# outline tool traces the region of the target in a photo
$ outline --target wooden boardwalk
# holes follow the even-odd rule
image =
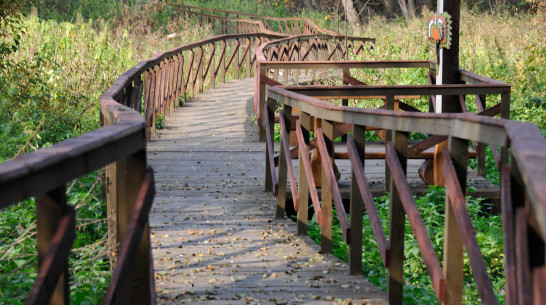
[[[296,225],[288,219],[274,220],[275,199],[271,193],[264,192],[264,144],[258,141],[257,128],[249,121],[249,114],[253,112],[253,81],[248,79],[228,83],[199,95],[169,117],[166,129],[158,131],[155,139],[148,145],[148,159],[156,174],[157,195],[150,216],[156,284],[160,304],[177,304],[181,303],[202,304],[350,304],[381,304],[386,302],[386,295],[362,277],[348,275],[348,267],[331,255],[320,254],[318,246],[306,236],[296,236]]]

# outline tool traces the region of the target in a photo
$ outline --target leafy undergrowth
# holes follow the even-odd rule
[[[69,139],[98,128],[99,124],[99,96],[127,69],[157,52],[210,36],[209,28],[189,26],[189,22],[158,13],[166,6],[149,0],[143,7],[126,9],[114,20],[85,20],[81,17],[72,18],[71,23],[40,19],[37,11],[15,23],[10,36],[0,41],[10,47],[0,49],[0,162]],[[67,202],[76,207],[77,235],[69,261],[72,304],[100,304],[110,278],[110,264],[105,244],[107,231],[105,205],[102,200],[100,172],[94,172],[67,185]],[[0,210],[0,304],[23,304],[37,276],[35,208],[34,198]],[[165,32],[177,34],[166,37]]]
[[[527,13],[514,15],[504,12],[490,13],[476,12],[463,8],[461,12],[460,51],[460,68],[493,79],[512,84],[510,119],[534,123],[546,136],[546,47],[542,31],[543,17],[538,14]],[[376,38],[375,48],[371,50],[365,49],[365,53],[361,56],[361,60],[436,60],[434,46],[426,40],[425,31],[429,13],[426,11],[408,20],[388,20],[379,16],[372,18],[369,23],[360,27],[349,27],[356,35]],[[364,69],[362,70],[351,70],[359,79],[369,84],[423,84],[427,82],[426,69]],[[428,110],[427,100],[422,99],[415,102],[411,104],[422,110]],[[470,111],[474,111],[474,96],[469,96],[467,103]],[[488,105],[500,102],[500,96],[488,99]]]
[[[467,200],[469,212],[476,234],[495,292],[500,303],[504,303],[504,259],[503,248],[502,219],[500,215],[491,215],[486,212],[488,206],[480,199],[468,197]],[[404,303],[411,304],[438,304],[430,279],[419,249],[408,221],[406,220],[404,249],[404,276],[405,280],[404,291]],[[444,188],[431,187],[427,192],[415,200],[437,256],[441,264],[443,255],[445,192]],[[362,274],[375,285],[386,291],[387,285],[387,270],[383,267],[382,262],[368,217],[365,212],[363,222],[363,243]],[[465,252],[464,259],[464,280],[465,284],[463,300],[464,304],[481,304],[479,294],[470,269],[468,257]],[[348,261],[348,252],[349,248],[346,244],[334,210],[333,237],[333,254],[344,261]],[[386,235],[388,236],[389,196],[375,198],[376,206]],[[320,244],[321,235],[319,226],[314,215],[309,224],[309,236],[316,242]]]
[[[108,284],[110,275],[105,244],[107,228],[105,207],[102,203],[100,181],[97,176],[101,172],[95,172],[72,182],[67,189],[67,203],[75,207],[77,235],[69,259],[69,270],[72,304],[95,304],[100,303],[101,299],[96,297],[103,294]],[[23,304],[31,289],[37,274],[37,262],[35,208],[34,200],[29,199],[16,205],[11,206],[3,210],[0,219],[0,230],[2,234],[0,245],[0,304]]]

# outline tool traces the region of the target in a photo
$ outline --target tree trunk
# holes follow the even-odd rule
[[[391,18],[394,16],[394,12],[397,0],[384,0],[383,3],[385,7],[385,14],[387,18]]]
[[[415,15],[415,0],[408,0],[408,9],[410,17],[414,17]]]
[[[350,24],[355,24],[359,23],[358,13],[357,12],[352,1],[353,0],[341,0],[341,2],[344,8],[345,15],[347,19]]]
[[[409,18],[408,6],[407,5],[405,0],[398,0],[399,5],[403,15],[406,20],[410,19]]]

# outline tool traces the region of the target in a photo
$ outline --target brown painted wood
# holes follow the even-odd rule
[[[318,223],[322,226],[324,219],[320,202],[317,192],[316,186],[314,181],[311,167],[310,162],[308,158],[302,158],[303,171],[299,170],[299,172],[304,172],[309,190],[314,210]],[[304,145],[305,141],[302,129],[298,123],[296,133],[298,140],[298,144],[301,156],[309,156],[309,153],[307,149],[307,145]]]
[[[58,225],[48,247],[47,252],[41,259],[38,275],[31,292],[25,304],[29,305],[48,304],[70,304],[69,298],[68,271],[67,273],[68,262],[68,258],[75,236],[75,215],[73,206],[65,206],[62,216],[59,220]]]
[[[278,181],[279,186],[279,190],[277,196],[277,207],[276,211],[275,218],[284,218],[285,214],[285,210],[287,187],[287,177],[288,167],[292,168],[291,158],[285,154],[290,148],[285,146],[285,143],[288,144],[288,132],[284,137],[284,142],[282,139],[281,142]],[[279,112],[279,116],[284,116],[279,120],[283,121],[283,125],[287,120],[289,125],[292,111],[291,107],[287,105],[284,105],[282,110]],[[284,125],[281,132],[287,130],[285,129],[290,127]],[[294,195],[294,201],[297,201],[298,197]]]
[[[398,193],[413,232],[432,281],[438,300],[443,304],[446,300],[445,296],[446,290],[446,280],[443,274],[440,264],[430,240],[423,221],[417,207],[410,188],[404,173],[405,172],[397,155],[393,143],[388,141],[386,150],[391,152],[387,154],[387,160],[393,179],[394,184]]]
[[[536,305],[545,304],[546,302],[546,290],[543,288],[546,287],[546,267],[542,265],[542,267],[535,268],[534,272],[533,273],[533,304]]]
[[[364,162],[366,138],[366,128],[363,126],[353,126],[353,134],[348,136],[346,141],[348,153],[351,153],[356,162],[360,161],[360,165],[355,165],[353,161],[353,167],[351,171],[350,200],[350,222],[351,234],[350,238],[351,242],[349,246],[349,270],[350,274],[362,274],[362,224],[364,205],[363,195],[366,194],[361,192],[357,180],[356,176],[360,174],[359,169],[363,169],[362,162]],[[354,140],[352,140],[356,138],[356,144]],[[357,169],[353,168],[358,167]]]
[[[274,150],[273,143],[273,136],[272,132],[273,128],[272,118],[274,117],[274,114],[270,108],[269,110],[269,106],[265,106],[264,109],[265,130],[266,142],[266,175],[265,179],[266,179],[265,185],[266,191],[272,191],[276,198],[278,191],[278,182],[275,167],[275,163],[273,159]]]
[[[321,228],[321,251],[324,253],[331,253],[332,249],[332,224],[333,218],[332,208],[333,194],[329,187],[323,187],[328,185],[327,170],[323,165],[321,171],[321,183],[322,187],[321,192],[321,207],[324,221]],[[317,135],[319,132],[323,134],[328,158],[330,158],[330,162],[333,163],[334,147],[333,142],[334,122],[326,120],[321,120],[320,126],[316,131]],[[319,160],[321,163],[322,157]]]
[[[115,269],[114,270],[105,296],[103,300],[103,304],[122,304],[125,298],[127,286],[130,279],[131,271],[134,267],[133,264],[138,253],[138,247],[141,242],[143,235],[149,235],[147,221],[149,212],[152,205],[155,192],[154,187],[153,170],[148,169],[139,192],[137,198],[131,218],[121,245]],[[153,301],[150,299],[146,303]]]
[[[527,208],[521,207],[516,209],[515,218],[515,244],[516,252],[515,250],[516,268],[517,290],[518,304],[532,304],[532,281],[531,276],[532,276],[529,259],[528,228],[527,220],[528,216]]]
[[[322,185],[327,185],[331,193],[332,199],[333,199],[342,231],[345,238],[345,241],[349,246],[351,243],[350,237],[351,229],[348,222],[347,214],[345,210],[335,175],[332,164],[332,160],[329,156],[326,144],[321,128],[317,129],[318,148],[321,152],[321,158],[323,170],[326,175],[326,179],[328,183]]]
[[[299,208],[297,213],[298,235],[307,235],[308,223],[309,190],[309,185],[307,181],[306,172],[304,169],[303,159],[307,159],[308,162],[309,154],[304,155],[298,150],[299,155],[298,159],[298,176],[299,200],[301,208]],[[296,121],[296,144],[300,145],[304,145],[307,151],[309,147],[310,125],[311,120],[310,116],[305,113],[300,113],[299,120]],[[297,136],[297,128],[299,127],[303,138],[301,142],[299,140]]]
[[[292,199],[295,211],[299,211],[299,201],[298,190],[295,176],[290,155],[289,135],[287,131],[288,126],[291,125],[290,121],[286,122],[285,119],[284,111],[280,111],[279,113],[281,140],[281,149],[283,150],[284,158],[287,167],[290,186],[292,194]]]
[[[447,195],[454,212],[458,227],[470,261],[474,278],[477,284],[481,299],[484,304],[498,304],[497,300],[493,290],[492,286],[475,234],[466,205],[466,201],[462,190],[465,187],[460,184],[457,172],[448,149],[446,149],[444,158],[443,171],[446,177],[446,181]]]
[[[510,167],[506,164],[501,174],[501,207],[503,218],[503,229],[505,244],[504,242],[505,270],[505,300],[506,304],[517,304],[517,287],[516,276],[515,245],[515,240],[514,213],[512,199],[512,188],[510,171]]]
[[[381,220],[378,213],[364,170],[363,164],[360,157],[352,135],[349,135],[348,140],[348,149],[354,173],[354,179],[351,180],[352,186],[356,181],[359,191],[358,195],[360,195],[365,206],[379,250],[379,252],[382,258],[384,267],[388,267],[389,263],[390,253],[389,255],[390,246],[386,238]],[[352,233],[357,230],[355,227]],[[351,201],[355,199],[352,196]],[[351,212],[353,207],[351,206]]]
[[[55,241],[55,238],[60,238],[57,234],[61,228],[60,226],[67,209],[65,192],[67,192],[64,184],[44,194],[36,196],[36,214],[38,261],[38,265],[40,269],[45,268],[44,271],[53,267],[45,265],[48,260],[51,265],[53,257],[47,257],[61,255],[63,253],[55,254],[58,250],[54,248],[59,246],[54,244],[60,240]],[[47,291],[47,303],[56,304],[69,304],[69,293],[67,265],[66,256],[56,265],[60,269],[55,271],[57,275],[48,283],[46,288],[44,283],[40,283],[36,289],[35,293],[40,294],[33,297],[38,298],[43,301],[45,297],[43,294]],[[49,271],[41,276],[48,276]],[[61,258],[55,257],[56,261]],[[62,262],[63,267],[59,264]]]
[[[403,204],[400,195],[394,181],[395,175],[406,175],[407,162],[408,134],[394,131],[392,136],[391,141],[387,142],[387,161],[390,155],[396,154],[400,163],[400,167],[395,169],[386,161],[386,180],[388,184],[388,189],[391,194],[390,198],[389,215],[389,234],[390,250],[387,289],[390,304],[402,304],[403,300],[403,288],[404,282],[403,273],[404,251],[405,215]]]

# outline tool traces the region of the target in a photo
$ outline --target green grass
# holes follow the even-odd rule
[[[503,248],[502,219],[500,215],[490,215],[485,212],[487,205],[480,199],[467,197],[467,206],[485,262],[493,284],[494,290],[500,303],[504,303],[503,293],[504,283],[504,259]],[[404,303],[411,304],[438,304],[428,273],[408,221],[406,220],[405,230],[404,275],[405,282],[404,289]],[[418,208],[439,261],[442,262],[444,235],[443,237],[444,226],[445,188],[430,187],[429,191],[415,199]],[[365,212],[363,220],[363,247],[362,270],[363,275],[377,286],[385,290],[387,286],[387,271],[383,266],[368,216]],[[465,283],[463,300],[464,304],[480,304],[478,292],[469,265],[468,256],[464,255],[464,277]],[[348,252],[349,248],[346,244],[334,211],[333,238],[333,254],[344,261],[348,261]],[[379,215],[383,223],[384,232],[388,237],[389,201],[389,196],[374,198]],[[320,228],[314,216],[309,225],[309,236],[319,244],[321,239]]]

